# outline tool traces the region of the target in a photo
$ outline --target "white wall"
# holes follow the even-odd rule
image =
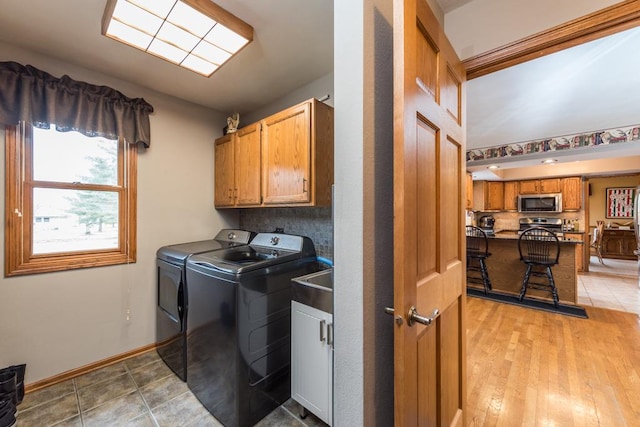
[[[347,2],[334,2],[335,146],[335,226],[334,321],[335,327],[334,418],[336,426],[385,426],[393,424],[393,321],[384,312],[384,306],[393,305],[393,150],[392,135],[393,123],[392,0],[363,0]]]
[[[475,0],[450,12],[445,15],[445,31],[459,57],[463,60],[528,36],[594,12],[619,2],[619,0],[538,0],[534,1],[526,0]]]
[[[297,104],[311,98],[321,99],[328,95],[330,97],[323,102],[330,106],[334,106],[334,74],[331,72],[305,85],[270,103],[266,106],[241,117],[240,127],[245,126],[260,120],[282,110]]]
[[[219,136],[227,115],[172,98],[123,81],[6,44],[0,44],[0,60],[32,65],[55,76],[67,74],[74,79],[112,87],[130,97],[143,97],[156,109],[151,118],[151,148],[140,151],[138,159],[138,255],[136,264],[95,268],[0,279],[0,366],[27,362],[26,384],[32,383],[97,361],[155,343],[155,253],[158,248],[167,244],[212,238],[220,228],[237,225],[235,214],[224,217],[213,209],[213,139]],[[127,309],[131,314],[130,321],[125,320]]]

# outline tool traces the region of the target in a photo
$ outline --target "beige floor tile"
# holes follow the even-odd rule
[[[149,408],[153,409],[163,404],[177,396],[186,392],[189,391],[187,384],[174,375],[170,375],[150,383],[140,389],[140,391]]]
[[[156,427],[156,423],[150,413],[145,413],[123,424],[123,427]]]
[[[85,427],[94,427],[117,426],[124,425],[128,422],[135,419],[148,412],[148,410],[137,390],[133,392],[109,401],[86,412],[83,412],[83,421]]]
[[[120,362],[83,375],[75,378],[75,382],[78,389],[80,389],[102,381],[111,379],[122,374],[126,373],[126,367],[124,363]]]
[[[108,401],[126,394],[132,391],[136,390],[136,386],[129,373],[125,373],[114,378],[104,381],[96,383],[78,390],[78,396],[81,410],[86,411]]]
[[[170,368],[161,360],[157,361],[141,367],[130,372],[136,384],[140,388],[152,382],[171,375],[174,375]]]
[[[55,424],[73,417],[80,414],[76,394],[72,393],[43,403],[25,410],[20,407],[18,412],[17,423],[18,427],[41,427]]]
[[[68,380],[61,383],[57,384],[26,394],[22,402],[19,407],[20,411],[24,411],[30,408],[63,396],[75,392],[75,388],[73,380]]]
[[[125,360],[124,362],[127,367],[130,371],[155,362],[161,360],[159,355],[155,350],[151,350],[129,359]]]
[[[52,427],[83,427],[83,425],[80,414],[73,417],[65,420],[64,420],[59,423],[53,425]]]
[[[190,420],[201,419],[207,419],[211,417],[209,413],[191,392],[186,392],[161,405],[153,410],[153,414],[160,427],[172,427],[182,425],[186,425]]]
[[[305,425],[300,421],[293,417],[284,408],[280,407],[274,411],[269,414],[257,423],[256,423],[255,427],[304,427]]]

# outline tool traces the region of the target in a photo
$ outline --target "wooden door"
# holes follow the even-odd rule
[[[581,177],[569,177],[562,179],[562,202],[564,211],[579,211],[582,207],[582,182]]]
[[[500,181],[486,181],[485,184],[485,209],[490,210],[502,210],[504,207],[504,183]]]
[[[395,426],[465,426],[464,406],[465,402],[465,260],[464,217],[465,193],[464,70],[425,0],[394,0],[394,309],[395,327],[394,336]],[[413,306],[420,316],[417,320],[431,324],[411,323],[416,317],[409,314]]]
[[[561,182],[559,178],[553,178],[549,179],[540,179],[540,193],[561,193]]]
[[[518,190],[518,181],[505,181],[504,184],[504,210],[511,211],[517,211]]]
[[[310,103],[305,102],[271,116],[263,121],[263,195],[265,204],[301,203],[310,201],[311,142],[311,120]]]
[[[234,149],[233,145],[234,141],[234,134],[229,134],[220,138],[215,141],[214,156],[214,165],[215,169],[214,174],[214,205],[218,207],[233,206],[234,202]]]
[[[519,186],[519,194],[538,194],[540,191],[540,181],[538,180],[529,180],[525,181],[520,181]]]
[[[261,204],[261,140],[260,123],[256,123],[239,129],[236,134],[235,147],[235,202],[237,206],[256,206]]]

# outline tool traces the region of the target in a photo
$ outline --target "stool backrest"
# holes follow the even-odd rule
[[[532,227],[523,231],[519,237],[518,242],[518,247],[521,261],[543,264],[557,264],[560,252],[560,243],[556,234],[552,231],[543,227]]]
[[[488,239],[486,233],[480,228],[476,226],[466,226],[466,236],[467,254],[470,254],[478,256],[488,256]]]
[[[600,220],[599,220],[597,221],[596,222],[596,227],[593,231],[593,236],[591,244],[591,246],[595,247],[599,247],[601,246],[604,228],[604,221]]]

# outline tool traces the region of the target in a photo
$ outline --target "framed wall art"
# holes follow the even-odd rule
[[[606,188],[606,218],[616,219],[617,218],[633,218],[634,187],[614,187],[612,188]]]

